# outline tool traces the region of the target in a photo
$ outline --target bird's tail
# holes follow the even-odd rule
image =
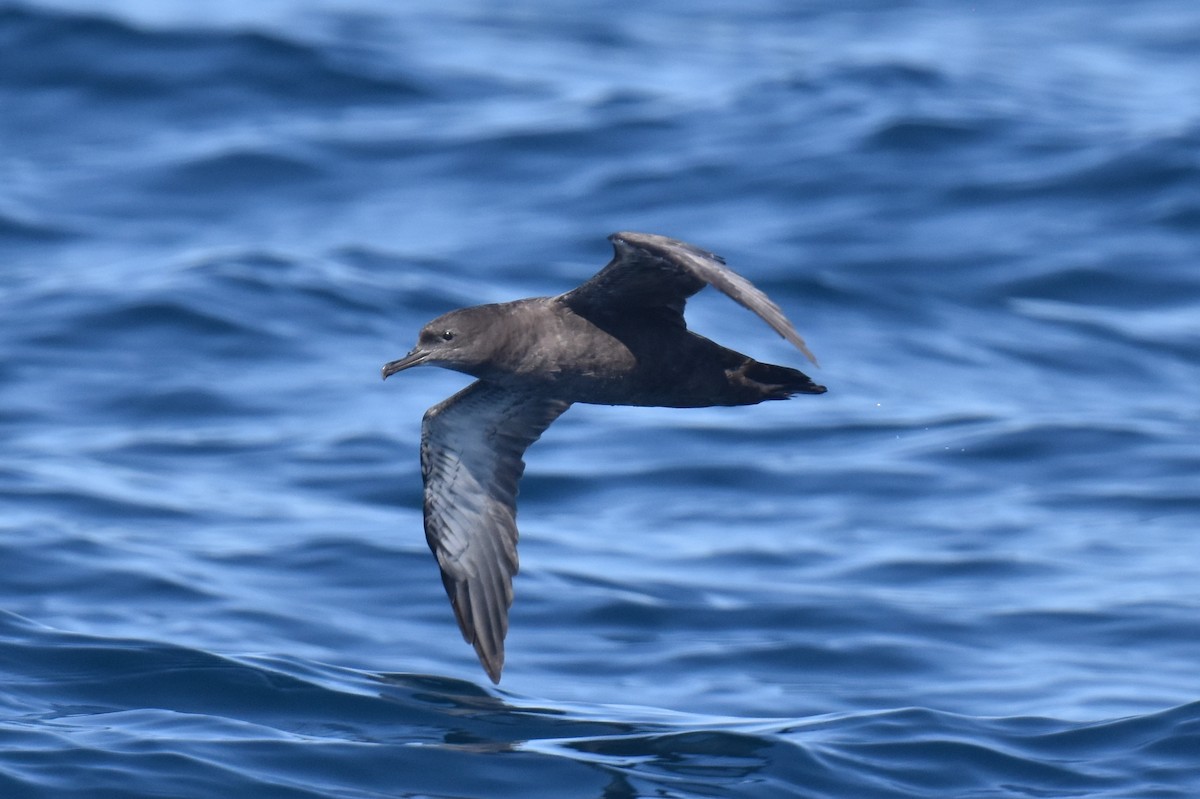
[[[797,393],[812,394],[821,394],[826,392],[826,387],[815,383],[805,374],[793,368],[749,360],[732,375],[738,381],[756,386],[761,393],[761,400],[777,400],[786,399]]]

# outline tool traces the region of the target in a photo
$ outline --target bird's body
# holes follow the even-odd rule
[[[666,320],[650,316],[599,318],[572,309],[561,296],[526,299],[462,309],[431,323],[460,328],[469,314],[472,325],[487,331],[486,359],[462,366],[460,370],[478,378],[519,391],[589,404],[691,407],[752,404],[777,397],[775,386],[792,387],[792,392],[812,384],[798,371],[762,364]],[[774,377],[774,384],[755,383],[741,367],[755,376]],[[771,369],[787,370],[771,375]]]
[[[499,680],[514,575],[517,571],[515,501],[525,450],[571,403],[679,407],[746,405],[826,390],[795,369],[762,363],[687,330],[683,317],[685,299],[710,283],[757,314],[812,359],[804,343],[776,305],[718,257],[680,241],[650,234],[620,233],[610,237],[617,252],[613,261],[592,279],[566,294],[458,309],[434,320],[422,329],[417,345],[407,356],[384,366],[383,377],[413,366],[431,363],[478,377],[475,383],[428,410],[423,421],[421,457],[425,489],[425,529],[462,631],[493,681]]]

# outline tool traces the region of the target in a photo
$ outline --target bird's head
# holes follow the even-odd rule
[[[395,373],[415,366],[432,365],[466,373],[478,377],[492,358],[497,343],[490,324],[496,315],[495,306],[478,306],[453,311],[436,318],[421,329],[416,344],[408,354],[383,366],[382,375],[384,379]]]

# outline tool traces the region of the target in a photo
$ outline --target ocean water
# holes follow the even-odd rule
[[[1200,8],[1192,0],[1003,2],[490,2],[61,0],[0,5],[0,797],[339,797],[955,797],[1200,797]],[[460,374],[420,369],[381,383],[379,365],[408,351],[421,324],[451,307],[566,291],[605,264],[613,230],[662,232],[716,251],[780,303],[820,358],[828,394],[747,408],[682,410],[574,406],[530,451],[520,502],[521,556],[503,683],[493,688],[459,635],[422,533],[417,452],[421,412],[467,382]],[[764,360],[804,367],[799,355],[750,314],[709,290],[688,304],[692,328]]]

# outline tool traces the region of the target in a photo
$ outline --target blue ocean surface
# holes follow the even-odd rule
[[[1042,2],[644,2],[0,0],[0,798],[5,799],[509,797],[1193,798],[1200,795],[1200,6],[1192,0]],[[818,356],[828,394],[748,407],[687,410],[574,406],[529,450],[520,503],[521,559],[503,682],[494,688],[459,635],[421,527],[420,415],[469,379],[430,368],[379,381],[380,365],[407,352],[425,321],[459,306],[564,292],[601,268],[617,229],[669,234],[717,252],[782,305]],[[751,314],[710,289],[688,304],[693,329],[763,360],[807,369],[799,354]]]

